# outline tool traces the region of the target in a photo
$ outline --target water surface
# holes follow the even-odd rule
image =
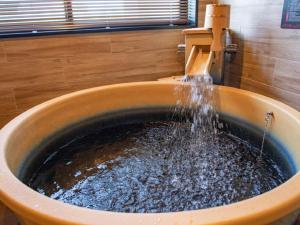
[[[282,155],[282,146],[267,136],[263,157],[259,157],[262,131],[220,114],[214,136],[208,131],[203,130],[197,134],[192,128],[191,118],[180,118],[170,113],[156,111],[152,112],[148,109],[141,112],[132,112],[128,114],[117,114],[104,121],[98,117],[98,122],[84,123],[63,135],[59,134],[37,149],[42,152],[33,165],[25,180],[28,185],[42,194],[63,202],[93,209],[122,212],[146,213],[171,212],[200,209],[228,204],[250,198],[268,191],[283,183],[292,176],[294,172],[288,165],[288,159]]]

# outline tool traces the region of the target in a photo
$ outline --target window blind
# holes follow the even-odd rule
[[[192,0],[17,0],[0,0],[0,34],[12,33],[29,32],[35,33],[47,31],[71,30],[85,28],[108,28],[134,26],[163,25],[181,25],[188,24],[190,15],[189,2]]]

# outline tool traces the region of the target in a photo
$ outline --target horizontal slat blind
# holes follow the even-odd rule
[[[180,25],[188,23],[189,9],[188,11],[189,0],[18,0],[0,0],[0,34],[19,32],[33,32],[57,30],[67,30],[81,28],[111,28],[116,27],[141,25],[145,26],[150,25]]]

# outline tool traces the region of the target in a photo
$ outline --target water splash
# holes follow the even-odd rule
[[[175,93],[178,100],[174,112],[176,114],[180,114],[185,120],[184,122],[189,124],[191,133],[191,139],[189,142],[194,144],[195,146],[200,145],[206,144],[210,141],[215,139],[216,130],[216,119],[218,116],[215,110],[213,95],[213,91],[214,89],[212,77],[208,75],[200,75],[198,76],[186,76],[183,78],[183,82],[188,82],[190,85],[190,89],[186,90],[186,87],[180,84],[175,87]],[[175,127],[174,132],[175,134],[180,130]],[[183,140],[184,143],[188,140]],[[190,120],[186,120],[187,117]],[[179,134],[178,137],[182,137]]]

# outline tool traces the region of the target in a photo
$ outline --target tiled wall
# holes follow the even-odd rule
[[[232,63],[226,65],[226,79],[229,84],[266,95],[280,100],[300,110],[300,30],[288,30],[280,28],[283,4],[284,0],[253,0],[249,1],[239,0],[219,0],[220,3],[224,3],[231,4],[231,27],[235,33],[235,42],[239,43],[240,47],[240,51]]]

